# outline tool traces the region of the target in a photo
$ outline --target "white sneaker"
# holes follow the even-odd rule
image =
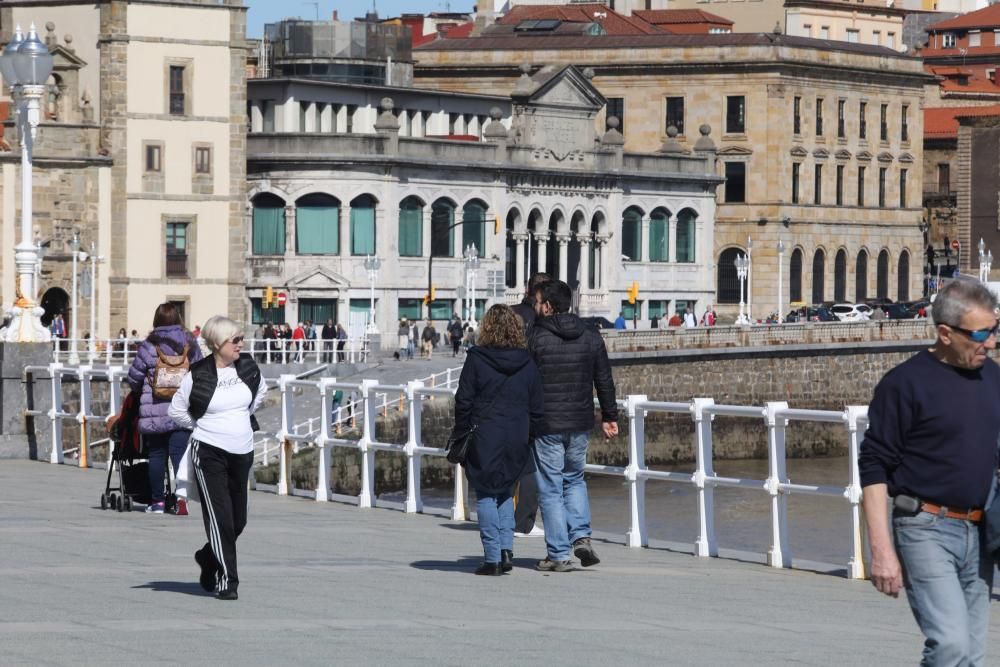
[[[536,523],[533,527],[531,531],[526,533],[520,532],[514,532],[514,537],[540,537],[545,535],[544,530]]]

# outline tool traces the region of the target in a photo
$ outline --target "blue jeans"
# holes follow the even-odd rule
[[[985,652],[993,568],[991,559],[980,550],[981,528],[970,522],[922,512],[912,516],[896,514],[893,518],[894,538],[903,573],[907,597],[914,616],[925,638],[922,665],[928,666],[949,665],[973,667],[985,664]]]
[[[177,430],[159,434],[143,434],[148,452],[148,466],[152,503],[163,502],[165,498],[164,483],[166,468],[166,461],[168,453],[176,474],[191,435],[191,431],[185,430]]]
[[[584,475],[589,435],[587,431],[547,435],[535,439],[534,446],[539,502],[543,517],[548,559],[555,561],[569,560],[572,542],[591,535],[589,503]]]
[[[512,488],[500,494],[491,494],[476,488],[477,502],[477,511],[480,535],[484,551],[484,560],[489,563],[499,563],[501,559],[501,550],[513,550],[514,513],[513,509]]]

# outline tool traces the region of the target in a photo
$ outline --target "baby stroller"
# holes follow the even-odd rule
[[[131,511],[134,503],[150,504],[151,498],[147,456],[138,427],[139,405],[139,392],[130,392],[124,400],[121,411],[109,423],[109,432],[112,450],[105,489],[100,498],[101,509],[115,509],[120,512]],[[112,486],[112,479],[117,469],[117,486]]]

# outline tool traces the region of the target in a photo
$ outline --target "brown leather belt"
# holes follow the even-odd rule
[[[944,517],[969,521],[973,523],[979,523],[983,520],[984,511],[981,509],[960,510],[937,505],[932,503],[924,502],[921,506],[921,511]]]

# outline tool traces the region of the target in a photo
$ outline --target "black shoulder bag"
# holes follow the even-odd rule
[[[453,431],[447,442],[446,448],[447,452],[447,459],[450,463],[464,465],[468,457],[469,451],[473,444],[475,431],[479,428],[475,420],[469,429],[461,433],[457,433]],[[491,410],[509,376],[504,379],[490,403],[484,412],[487,413]]]

